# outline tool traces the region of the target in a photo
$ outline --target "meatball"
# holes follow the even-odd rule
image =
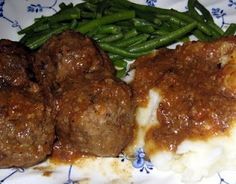
[[[79,85],[74,85],[69,89],[63,91],[61,96],[57,99],[58,111],[56,129],[60,140],[70,144],[81,152],[98,156],[117,156],[128,143],[132,136],[132,126],[133,114],[132,107],[131,92],[127,85],[121,82],[111,78],[109,78],[102,80],[91,80]]]
[[[51,153],[53,140],[54,140],[54,126],[51,120],[51,113],[50,109],[45,106],[40,100],[32,96],[34,94],[27,94],[26,91],[17,89],[8,89],[2,90],[1,88],[0,93],[0,168],[9,167],[26,167],[31,166],[45,159],[47,155]]]
[[[25,71],[29,57],[25,48],[23,48],[20,44],[16,42],[12,42],[8,40],[0,40],[0,85],[7,84],[9,84],[14,86],[18,86],[23,84],[27,82],[27,77]]]
[[[49,86],[54,87],[55,84],[60,83],[69,78],[77,78],[78,76],[82,76],[86,73],[92,73],[96,72],[101,73],[108,75],[114,74],[114,69],[111,64],[106,54],[101,50],[97,46],[91,39],[79,33],[74,32],[70,31],[67,31],[59,35],[52,37],[35,55],[36,60],[34,64],[34,68],[37,78],[47,87]]]
[[[126,84],[115,78],[115,71],[107,55],[99,49],[97,45],[89,38],[79,33],[67,31],[50,39],[36,54],[36,61],[34,65],[37,79],[44,85],[47,90],[52,93],[52,104],[56,113],[56,130],[58,138],[58,144],[61,143],[66,147],[70,147],[77,152],[82,152],[86,154],[91,154],[99,156],[117,156],[123,148],[127,145],[132,136],[133,116],[132,94],[130,89]]]
[[[31,80],[28,71],[30,55],[29,56],[26,49],[14,42],[4,40],[0,42],[0,65],[0,74],[1,78],[0,87],[0,168],[13,167],[27,167],[35,164],[45,159],[47,155],[51,153],[53,141],[54,141],[54,130],[55,126],[52,120],[53,117],[51,108],[43,101],[45,101],[39,86]]]

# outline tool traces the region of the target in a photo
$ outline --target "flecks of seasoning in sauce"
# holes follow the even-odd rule
[[[151,127],[147,133],[145,139],[146,144],[149,140],[156,145],[148,151],[165,150],[176,151],[177,147],[183,140],[188,139],[194,140],[199,139],[205,139],[222,134],[226,134],[231,125],[231,122],[236,120],[236,107],[235,88],[233,92],[227,85],[236,86],[232,83],[228,84],[224,83],[224,77],[229,74],[224,72],[224,68],[233,63],[235,68],[235,61],[230,61],[218,67],[222,57],[231,56],[236,50],[236,37],[232,37],[213,42],[207,43],[197,42],[185,44],[184,46],[179,46],[174,50],[162,49],[154,56],[148,56],[138,59],[133,66],[136,70],[135,78],[131,85],[133,89],[137,106],[144,106],[147,102],[147,97],[148,91],[154,87],[160,89],[162,98],[163,98],[157,110],[157,117],[160,124],[156,126]],[[227,95],[229,93],[232,95]]]

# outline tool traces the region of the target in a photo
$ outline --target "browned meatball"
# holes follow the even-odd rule
[[[73,150],[89,154],[100,156],[115,156],[119,154],[122,149],[126,146],[132,136],[133,116],[132,94],[129,87],[118,79],[114,78],[114,69],[106,54],[100,50],[96,44],[89,38],[79,33],[67,31],[50,39],[36,54],[36,61],[34,67],[37,73],[37,77],[41,83],[53,93],[52,99],[52,103],[57,112],[56,117],[56,128],[59,142],[72,148]]]
[[[101,156],[117,156],[130,140],[132,136],[132,130],[133,112],[132,108],[131,92],[127,85],[121,82],[111,78],[109,78],[102,80],[90,80],[81,82],[80,85],[74,85],[69,89],[63,91],[57,102],[58,108],[57,123],[56,127],[59,138],[62,142],[68,143],[81,152]]]
[[[7,84],[13,85],[14,86],[18,86],[23,84],[27,81],[27,77],[25,71],[25,69],[27,65],[28,56],[27,52],[20,44],[16,42],[12,42],[8,40],[0,40],[0,85]]]
[[[40,99],[38,99],[32,96],[34,94],[27,94],[25,90],[14,89],[2,90],[1,88],[0,93],[0,168],[9,167],[27,167],[35,164],[45,159],[47,155],[51,152],[52,148],[52,144],[54,139],[54,126],[51,120],[51,113],[50,109],[45,106]]]
[[[79,76],[82,76],[86,73],[103,72],[103,74],[108,75],[114,74],[114,69],[111,64],[106,54],[98,48],[96,44],[89,38],[79,33],[74,32],[70,31],[67,31],[59,35],[53,37],[35,54],[36,60],[34,64],[34,68],[38,79],[46,86],[51,86],[56,83],[61,83],[65,80],[69,78],[75,78]]]
[[[6,41],[0,41],[0,57],[0,74],[1,78],[0,87],[0,168],[11,167],[27,167],[35,164],[45,159],[47,155],[51,152],[54,139],[54,125],[52,119],[51,109],[45,103],[39,87],[37,84],[31,81],[27,71],[29,57],[26,50],[18,44],[14,42]]]

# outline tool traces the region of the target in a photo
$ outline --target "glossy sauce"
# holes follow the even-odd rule
[[[214,43],[188,43],[182,47],[180,46],[175,50],[162,49],[154,56],[148,56],[140,58],[135,62],[134,67],[136,70],[135,78],[131,85],[134,93],[137,106],[145,106],[147,102],[148,91],[154,87],[160,89],[162,100],[156,113],[158,118],[159,124],[151,127],[148,131],[145,138],[145,142],[151,141],[155,143],[155,147],[149,148],[149,153],[156,150],[165,150],[176,151],[178,145],[186,139],[197,140],[204,140],[211,137],[227,133],[236,117],[236,92],[228,90],[224,83],[224,79],[228,74],[224,72],[224,63],[221,63],[223,57],[229,56],[229,61],[232,57],[232,53],[236,51],[236,45],[235,38],[230,38],[218,41]]]
[[[72,164],[76,161],[81,158],[92,156],[92,155],[85,154],[80,152],[75,148],[73,148],[73,145],[67,144],[63,144],[59,141],[55,143],[53,147],[53,151],[51,156],[50,159],[53,163],[57,164],[63,163]]]

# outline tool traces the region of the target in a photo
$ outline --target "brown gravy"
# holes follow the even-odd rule
[[[145,142],[152,140],[155,144],[155,149],[175,151],[177,147],[183,140],[188,139],[194,140],[199,139],[206,139],[210,137],[227,133],[231,126],[231,122],[236,119],[236,90],[232,91],[228,90],[224,83],[225,76],[231,74],[225,73],[224,69],[228,64],[224,66],[220,61],[227,56],[231,57],[232,53],[236,51],[236,38],[227,38],[211,43],[207,43],[197,42],[185,44],[184,46],[178,46],[176,50],[161,49],[155,56],[146,56],[138,59],[133,66],[136,70],[135,74],[135,78],[131,85],[134,93],[137,106],[145,106],[147,103],[147,95],[149,90],[155,87],[161,90],[162,100],[156,113],[158,118],[159,124],[152,127],[148,130],[145,138]],[[230,64],[235,64],[236,61],[230,61]],[[231,77],[236,77],[234,72]]]
[[[72,164],[74,163],[79,159],[87,157],[94,157],[93,155],[85,153],[83,153],[74,148],[73,149],[73,145],[67,144],[64,143],[64,144],[59,141],[55,143],[53,147],[53,151],[51,156],[50,159],[54,164],[60,164],[62,163],[69,164],[67,163]]]

